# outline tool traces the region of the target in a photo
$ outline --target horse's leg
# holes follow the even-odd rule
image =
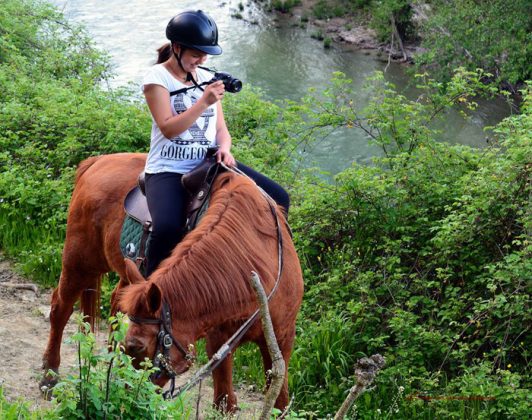
[[[73,307],[75,303],[79,298],[83,290],[88,289],[96,289],[99,276],[96,274],[88,274],[82,270],[81,265],[75,270],[70,270],[64,267],[57,287],[52,294],[50,318],[50,332],[47,346],[43,356],[43,362],[44,376],[40,384],[41,386],[53,387],[58,379],[46,373],[50,370],[58,373],[60,362],[60,351],[62,338],[64,329],[73,311]]]
[[[233,388],[232,374],[233,362],[233,356],[231,352],[213,372],[214,394],[214,406],[222,412],[234,412],[237,408],[237,398]],[[213,356],[218,349],[223,345],[230,336],[217,331],[215,332],[210,332],[206,340],[206,348],[209,359]]]
[[[292,332],[289,332],[282,337],[277,339],[280,350],[285,363],[285,375],[283,384],[275,404],[275,408],[283,410],[289,405],[288,382],[288,366],[293,346],[295,335],[295,327]],[[257,342],[262,356],[267,388],[269,387],[271,380],[268,373],[272,368],[272,362],[268,348],[268,347],[263,337],[261,340]]]

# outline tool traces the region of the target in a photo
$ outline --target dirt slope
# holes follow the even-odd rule
[[[38,384],[42,374],[41,361],[49,333],[49,317],[51,291],[42,291],[35,287],[37,292],[16,287],[22,284],[31,284],[31,282],[13,272],[8,261],[0,253],[0,344],[1,348],[0,375],[0,383],[3,387],[5,396],[11,401],[21,397],[31,403],[33,407],[51,406],[49,402],[42,399]],[[239,399],[239,405],[242,409],[234,418],[249,419],[258,418],[262,404],[262,395],[248,392],[244,389],[236,388]],[[61,374],[76,368],[77,351],[75,346],[63,343],[61,351]],[[201,387],[200,413],[209,413],[213,394],[212,382],[209,378]],[[76,331],[72,318],[65,330],[64,338],[71,336]],[[97,338],[100,346],[105,346],[106,331],[98,331]],[[197,386],[193,396],[194,405],[197,399]],[[188,375],[181,378],[180,383],[186,381]]]

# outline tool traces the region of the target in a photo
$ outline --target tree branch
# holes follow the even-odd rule
[[[259,301],[261,318],[264,335],[272,362],[272,367],[271,382],[266,394],[264,404],[260,418],[262,420],[269,420],[276,400],[280,392],[284,382],[285,372],[285,363],[278,345],[273,328],[268,307],[268,299],[261,283],[260,278],[256,272],[252,272],[251,282]]]
[[[385,358],[379,354],[375,354],[368,358],[363,358],[358,360],[354,367],[356,380],[356,385],[352,387],[347,397],[338,411],[333,420],[340,420],[344,418],[354,402],[358,397],[374,380],[379,370],[385,365]]]
[[[0,283],[0,286],[9,288],[18,289],[30,290],[34,292],[36,294],[38,294],[38,288],[36,285],[29,283]]]

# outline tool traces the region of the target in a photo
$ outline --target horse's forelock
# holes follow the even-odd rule
[[[135,284],[124,287],[119,293],[119,300],[118,307],[121,312],[131,315],[147,315],[148,307],[146,298],[147,286],[148,282],[145,283]]]

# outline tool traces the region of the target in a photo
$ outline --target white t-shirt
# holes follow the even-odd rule
[[[192,126],[185,131],[170,139],[164,136],[152,117],[152,124],[150,148],[145,168],[146,173],[158,173],[162,172],[187,173],[202,161],[209,146],[215,146],[216,140],[217,106],[213,104],[205,110]],[[178,80],[161,64],[156,64],[145,74],[142,84],[143,92],[146,85],[153,84],[163,86],[170,92],[189,87]],[[172,115],[177,115],[189,109],[204,94],[200,89],[196,88],[169,97]],[[212,74],[202,69],[196,68],[197,84],[213,79]]]

